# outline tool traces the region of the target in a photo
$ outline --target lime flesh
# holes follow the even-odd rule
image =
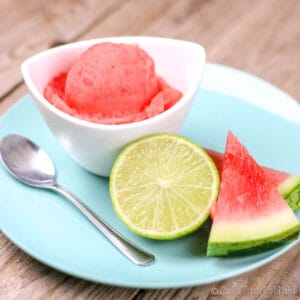
[[[217,197],[219,189],[219,180],[218,173],[213,161],[202,148],[184,137],[173,134],[160,133],[143,137],[127,145],[120,154],[113,167],[110,178],[110,193],[114,209],[122,221],[134,232],[142,236],[155,239],[174,239],[188,234],[196,230],[207,219],[211,206]]]

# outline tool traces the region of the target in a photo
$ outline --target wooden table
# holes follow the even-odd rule
[[[198,0],[166,0],[154,1],[132,0],[126,1],[118,0],[44,1],[0,0],[0,113],[2,114],[27,91],[21,77],[19,66],[22,61],[33,54],[48,48],[73,41],[106,36],[135,35],[151,35],[186,39],[200,43],[206,47],[208,61],[220,63],[241,69],[263,78],[284,90],[300,102],[299,72],[300,68],[300,1],[296,0]],[[223,299],[282,299],[286,297],[290,299],[300,299],[300,245],[294,248],[281,257],[263,267],[241,276],[221,282],[192,288],[152,290],[127,289],[92,283],[69,276],[52,269],[36,261],[13,245],[4,235],[0,233],[0,299],[191,299],[208,299],[219,295]],[[214,295],[217,288],[218,294]]]

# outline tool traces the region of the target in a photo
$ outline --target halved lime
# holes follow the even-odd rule
[[[142,236],[155,239],[174,239],[188,234],[196,230],[207,219],[211,206],[217,198],[219,187],[219,179],[217,170],[212,160],[202,148],[186,138],[174,134],[160,133],[143,137],[129,144],[124,148],[115,162],[110,177],[110,193],[114,209],[122,221],[134,232]]]

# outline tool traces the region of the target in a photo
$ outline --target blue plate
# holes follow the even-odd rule
[[[89,173],[76,164],[63,150],[46,126],[28,94],[23,98],[0,119],[0,138],[9,133],[23,134],[33,140],[47,151],[55,162],[58,174],[58,182],[67,187],[80,197],[88,206],[128,238],[157,256],[155,263],[147,267],[135,266],[122,255],[67,201],[53,192],[29,187],[20,183],[10,176],[1,164],[0,169],[0,227],[6,236],[27,253],[42,262],[57,269],[81,278],[112,285],[143,288],[160,288],[181,287],[211,283],[244,273],[265,264],[282,254],[295,245],[299,240],[281,248],[256,255],[234,258],[214,258],[205,256],[207,240],[210,226],[209,221],[198,231],[191,235],[174,241],[154,241],[137,236],[126,228],[117,217],[112,208],[108,190],[108,180]],[[295,158],[299,157],[300,141],[300,108],[291,98],[276,88],[261,80],[235,70],[221,66],[209,64],[206,69],[202,89],[187,120],[182,129],[181,134],[202,145],[223,152],[227,131],[231,130],[247,147],[260,164],[300,174],[300,160]],[[262,95],[268,95],[271,99],[262,99]]]

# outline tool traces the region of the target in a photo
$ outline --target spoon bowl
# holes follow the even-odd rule
[[[15,178],[28,185],[36,187],[45,188],[56,191],[62,195],[67,199],[83,213],[93,225],[129,259],[134,263],[138,265],[147,265],[154,261],[154,256],[135,245],[124,237],[93,212],[70,191],[56,183],[55,174],[56,174],[54,165],[51,159],[46,152],[34,143],[23,136],[12,134],[6,136],[1,140],[0,147],[0,155],[3,163],[7,169]]]
[[[4,137],[1,142],[1,149],[0,147],[2,161],[9,172],[15,177],[26,184],[37,187],[47,187],[55,183],[55,168],[52,161],[45,151],[29,140],[19,135],[13,134]]]

